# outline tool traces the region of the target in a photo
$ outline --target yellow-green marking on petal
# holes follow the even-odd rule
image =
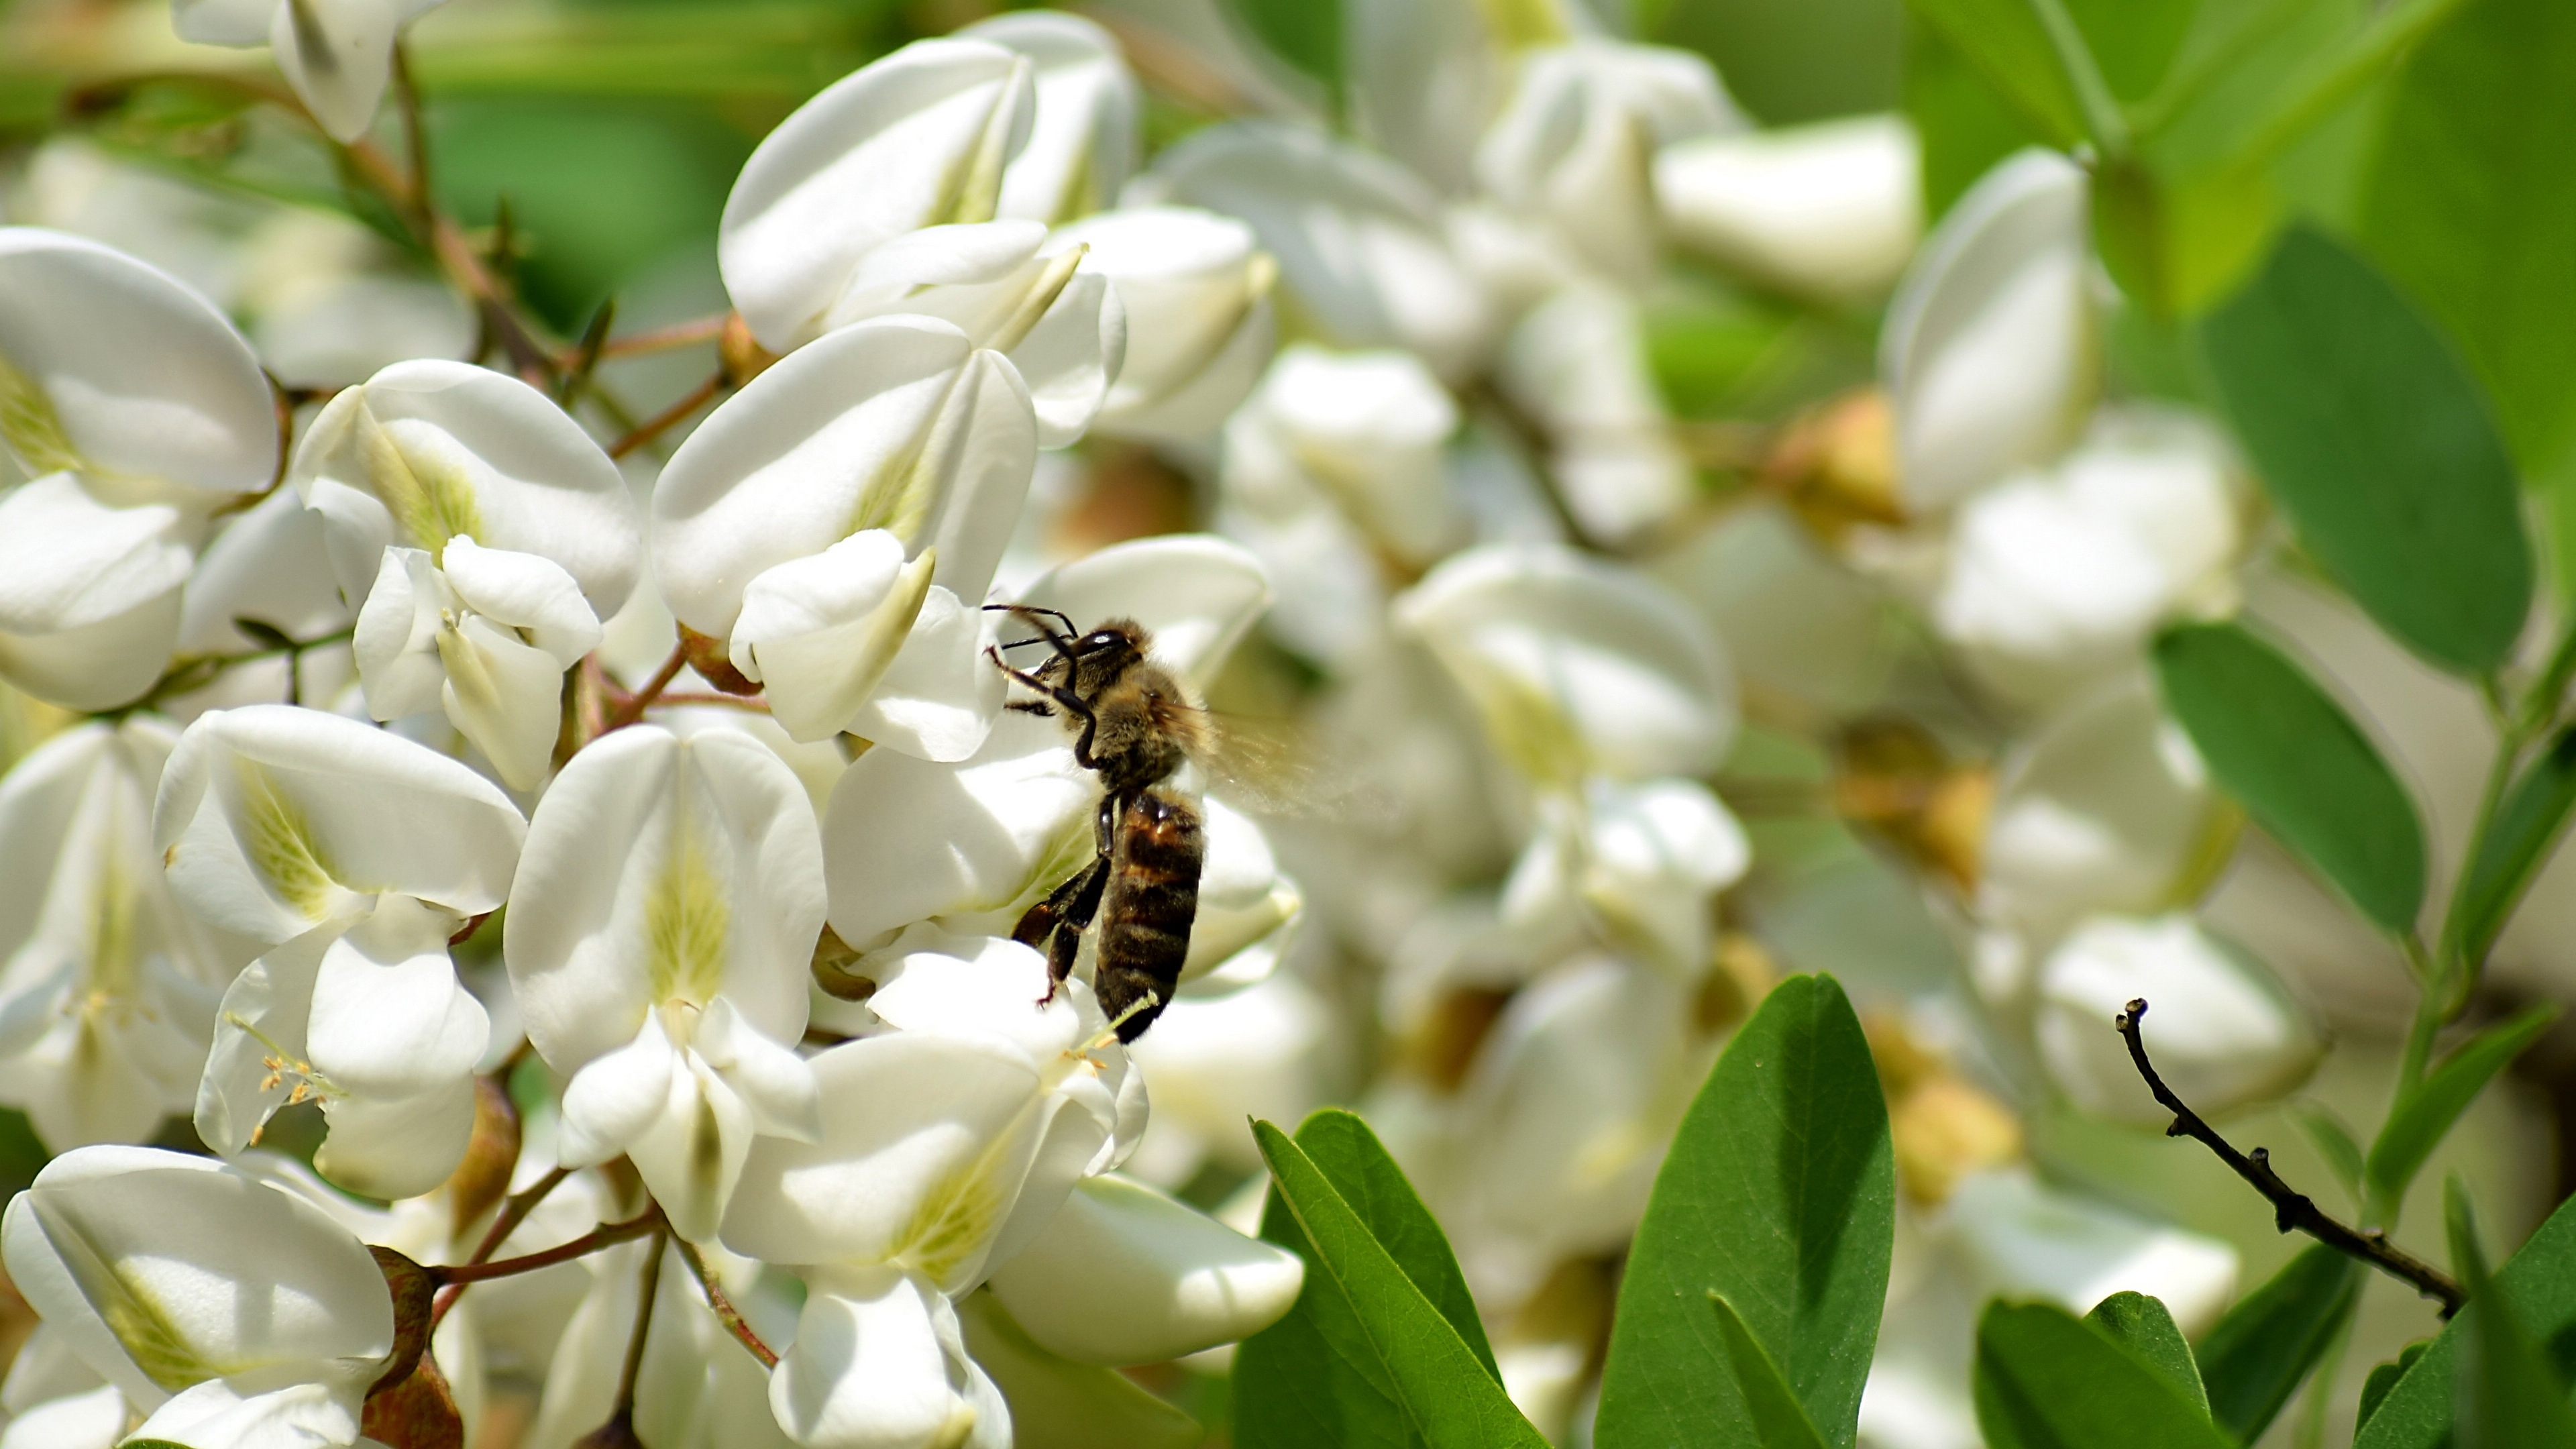
[[[69,438],[49,396],[36,381],[0,356],[0,441],[37,476],[86,468],[86,463]]]
[[[272,776],[259,764],[243,758],[236,762],[244,821],[242,844],[254,869],[277,895],[314,921],[326,914],[337,880],[300,807],[280,790]]]
[[[646,933],[649,979],[656,1004],[679,999],[701,1007],[713,1000],[723,985],[730,912],[724,885],[711,868],[684,808],[676,810],[676,823],[659,878],[646,909]]]

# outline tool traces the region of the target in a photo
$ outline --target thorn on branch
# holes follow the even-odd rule
[[[2133,1062],[2158,1103],[2175,1115],[2166,1136],[2189,1136],[2201,1142],[2274,1205],[2276,1226],[2281,1233],[2298,1231],[2413,1286],[2423,1295],[2439,1301],[2444,1319],[2456,1313],[2468,1297],[2461,1285],[2435,1268],[2390,1244],[2381,1230],[2358,1231],[2328,1216],[2309,1198],[2291,1189],[2271,1166],[2267,1148],[2257,1147],[2249,1154],[2239,1152],[2170,1089],[2154,1068],[2143,1045],[2140,1024],[2149,1006],[2145,999],[2134,999],[2113,1019]]]

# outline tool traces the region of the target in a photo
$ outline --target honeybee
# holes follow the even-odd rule
[[[1206,847],[1200,806],[1173,781],[1185,764],[1215,744],[1209,715],[1182,680],[1152,660],[1152,636],[1132,619],[1110,619],[1083,633],[1061,612],[1021,605],[991,605],[1039,629],[1039,636],[986,650],[989,658],[1014,681],[1042,697],[1011,702],[1014,710],[1058,718],[1073,736],[1076,761],[1100,776],[1105,791],[1096,822],[1094,860],[1021,916],[1012,937],[1047,953],[1052,993],[1073,970],[1084,930],[1099,922],[1093,991],[1122,1043],[1137,1040],[1172,999],[1188,950]],[[1000,651],[1043,645],[1053,654],[1033,671],[1015,668]]]

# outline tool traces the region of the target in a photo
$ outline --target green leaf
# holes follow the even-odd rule
[[[1767,0],[1679,0],[1679,4],[1640,0],[1630,9],[1638,38],[1699,51],[1715,64],[1734,100],[1770,126],[1889,110],[1897,103],[1902,59],[1902,0],[1807,0],[1793,11]]]
[[[2406,1345],[2397,1359],[2375,1365],[2366,1377],[2358,1404],[2356,1423],[2356,1436],[2368,1424],[2397,1382],[2430,1345],[2431,1340],[2425,1339]]]
[[[2475,965],[2483,961],[2576,810],[2576,726],[2562,730],[2546,752],[2531,760],[2506,792],[2481,838],[2451,905],[2444,932],[2445,955]]]
[[[1978,1324],[1974,1392],[1978,1419],[1990,1449],[2228,1449],[2232,1442],[2157,1368],[2122,1347],[2102,1331],[2050,1304],[1991,1303]]]
[[[2385,629],[2430,661],[2464,675],[2490,670],[2503,660],[2523,628],[2531,597],[2532,569],[2513,468],[2475,381],[2434,327],[2367,263],[2313,229],[2290,229],[2257,279],[2203,324],[2204,353],[2227,411],[2274,498],[2294,522],[2304,545]]]
[[[1351,1304],[1330,1274],[1309,1271],[1296,1306],[1282,1320],[1240,1345],[1233,1373],[1234,1442],[1245,1449],[1290,1449],[1316,1443],[1398,1446],[1420,1444]],[[1493,1371],[1491,1349],[1454,1257],[1436,1222],[1365,1124],[1349,1113],[1327,1108],[1308,1117],[1295,1138],[1401,1269],[1459,1334],[1489,1373]],[[1313,1261],[1317,1255],[1275,1186],[1266,1207],[1260,1235]]]
[[[2576,1367],[2576,1200],[2561,1204],[2536,1233],[2495,1273],[2490,1290],[2499,1302],[2509,1304],[2520,1329],[2540,1346],[2550,1372],[2563,1379]],[[2460,1361],[2460,1321],[2456,1318],[2388,1390],[2355,1440],[2355,1449],[2441,1449],[2450,1442]]]
[[[1731,1373],[1744,1396],[1754,1428],[1753,1449],[1825,1449],[1825,1442],[1774,1362],[1750,1329],[1723,1296],[1713,1291],[1709,1295]]]
[[[1254,1134],[1281,1196],[1310,1246],[1309,1271],[1329,1277],[1346,1300],[1360,1339],[1412,1432],[1430,1449],[1546,1449],[1546,1441],[1520,1414],[1489,1369],[1372,1234],[1369,1227],[1311,1158],[1274,1124],[1255,1121]]]
[[[2165,1377],[2169,1384],[2206,1412],[2209,1402],[2201,1374],[2187,1340],[2160,1299],[2132,1291],[2120,1291],[2100,1301],[2084,1319]]]
[[[2429,1155],[2495,1075],[2514,1060],[2558,1018],[2558,1007],[2544,1002],[2484,1030],[2453,1052],[2399,1099],[2370,1151],[2365,1178],[2375,1221],[2393,1221],[2397,1204]]]
[[[2293,1105],[2292,1114],[2340,1184],[2358,1203],[2363,1193],[2364,1154],[2348,1127],[2328,1109],[2314,1102]]]
[[[276,627],[261,620],[245,616],[234,616],[231,621],[235,629],[253,642],[256,648],[283,652],[294,650],[297,646],[292,637]]]
[[[2488,387],[2501,424],[2527,470],[2537,471],[2567,447],[2576,418],[2576,149],[2555,142],[2576,132],[2576,7],[2559,0],[2478,0],[2409,55],[2391,90],[2374,170],[2367,187],[2360,241],[2448,329]]]
[[[2576,1445],[2576,1414],[2568,1407],[2566,1390],[2504,1296],[2493,1291],[2464,1186],[2456,1175],[2445,1183],[2446,1216],[2456,1271],[2471,1295],[2453,1324],[2460,1364],[2452,1439],[2453,1449],[2533,1449]]]
[[[2082,102],[2059,61],[2057,51],[2030,0],[1908,0],[1911,12],[1934,30],[1991,85],[2045,144],[2069,149],[2087,136]]]
[[[2254,1443],[2333,1343],[2343,1319],[2352,1312],[2362,1283],[2361,1268],[2351,1258],[2319,1243],[2304,1249],[2259,1287],[2239,1300],[2202,1340],[2198,1360],[2214,1421],[2242,1442]]]
[[[2136,158],[2113,158],[2096,169],[2092,207],[2098,251],[2120,287],[2156,318],[2169,320],[2196,313],[2244,274],[2259,256],[2281,209],[2269,174],[2252,165],[2203,175],[2171,176]]]
[[[1224,0],[1225,6],[1251,34],[1287,65],[1321,83],[1329,94],[1338,98],[1345,84],[1344,16],[1341,0]]]
[[[2340,707],[2290,659],[2235,624],[2194,624],[2170,628],[2157,639],[2152,652],[2164,698],[2221,785],[2265,830],[2312,865],[2367,917],[2392,933],[2412,928],[2425,888],[2425,846],[2414,807],[2377,751]]]
[[[1917,133],[1921,150],[1921,182],[1927,219],[1936,220],[1990,168],[2014,152],[2042,142],[2016,108],[1935,28],[1916,17],[1907,24],[1903,88],[1904,108]]]
[[[1458,1333],[1492,1377],[1501,1378],[1480,1316],[1445,1234],[1383,1145],[1361,1118],[1343,1109],[1327,1108],[1312,1113],[1298,1129],[1294,1138],[1406,1275]]]
[[[1781,1372],[1813,1424],[1834,1443],[1850,1443],[1884,1298],[1893,1228],[1894,1167],[1884,1100],[1866,1040],[1844,992],[1830,976],[1797,976],[1781,982],[1729,1044],[1687,1114],[1657,1179],[1627,1262],[1604,1372],[1597,1433],[1604,1444],[1741,1445],[1756,1435],[1754,1414],[1706,1301],[1712,1292],[1725,1298]]]

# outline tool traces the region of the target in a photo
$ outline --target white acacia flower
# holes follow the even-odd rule
[[[1358,523],[1379,544],[1408,565],[1422,567],[1453,547],[1467,524],[1450,486],[1444,448],[1460,422],[1456,404],[1435,377],[1411,354],[1392,350],[1339,354],[1301,343],[1282,352],[1248,402],[1228,423],[1222,478],[1229,498],[1268,514],[1287,512],[1310,499],[1336,507]]]
[[[808,967],[824,913],[821,849],[805,791],[785,764],[748,734],[711,730],[683,739],[647,725],[611,733],[577,754],[540,801],[519,862],[505,928],[505,958],[528,1037],[548,1063],[568,1078],[556,1146],[559,1161],[578,1168],[627,1154],[685,1240],[712,1239],[755,1132],[811,1138],[820,1128],[814,1076],[794,1050],[806,1027]]]
[[[224,524],[199,555],[185,591],[178,647],[182,653],[215,654],[248,651],[265,643],[243,632],[234,621],[247,618],[300,641],[320,638],[350,627],[360,601],[344,599],[329,563],[324,520],[293,489],[281,488]],[[283,697],[280,688],[264,691],[264,698]]]
[[[1785,128],[1703,137],[1667,146],[1654,159],[1654,186],[1665,224],[1679,240],[1765,282],[1804,294],[1833,298],[1864,297],[1890,284],[1907,263],[1923,226],[1918,142],[1910,124],[1899,115],[1848,118]]]
[[[11,1281],[73,1353],[148,1415],[133,1437],[221,1449],[356,1444],[361,1400],[394,1347],[393,1308],[383,1276],[364,1243],[318,1208],[211,1159],[146,1148],[93,1145],[56,1158],[9,1206],[0,1234]]]
[[[2144,997],[2152,1005],[2140,1028],[2159,1071],[2186,1100],[2205,1113],[2218,1113],[2278,1097],[2304,1080],[2324,1048],[2307,1015],[2272,974],[2242,948],[2208,931],[2186,913],[2147,919],[2100,915],[2077,925],[2040,968],[2034,1031],[2051,1078],[2085,1111],[2141,1124],[2165,1121],[2171,1114],[2157,1104],[2111,1035],[2111,1020],[2131,999]]]
[[[514,790],[534,790],[550,766],[564,671],[600,641],[600,621],[623,605],[640,569],[640,530],[634,503],[616,467],[568,415],[518,379],[463,363],[426,360],[401,363],[334,395],[298,444],[290,475],[308,505],[322,515],[332,564],[347,598],[362,601],[354,644],[370,714],[385,721],[440,707]]]
[[[653,498],[655,584],[681,624],[726,642],[732,666],[764,686],[776,721],[800,742],[846,732],[924,759],[961,760],[981,745],[1003,700],[1003,680],[979,655],[988,631],[977,611],[1023,504],[1036,459],[1037,427],[1025,383],[1009,363],[945,321],[893,316],[847,326],[779,361],[712,413],[665,466]]]
[[[646,1242],[621,1244],[598,1256],[587,1292],[563,1328],[547,1369],[537,1416],[521,1442],[528,1449],[569,1449],[609,1419],[634,1331],[644,1253],[662,1250],[651,1321],[636,1382],[634,1419],[637,1436],[657,1449],[781,1449],[791,1444],[767,1405],[767,1374],[720,1325],[694,1276],[677,1254]],[[782,1345],[792,1338],[796,1312],[772,1280],[787,1277],[707,1243],[698,1249],[729,1298],[767,1344]]]
[[[1142,98],[1114,37],[1093,21],[1060,11],[1026,10],[998,15],[953,32],[956,37],[995,44],[1027,58],[1034,66],[1035,118],[1025,144],[1004,170],[995,215],[1055,225],[1099,210],[1112,202],[1135,168],[1139,148],[1138,121]]]
[[[1909,508],[1939,510],[2017,468],[2043,462],[2075,438],[2091,405],[2098,377],[2086,179],[2076,165],[2054,152],[2030,150],[2002,162],[1957,202],[1933,231],[1896,289],[1881,336],[1879,370],[1895,411],[1900,491]]]
[[[937,919],[956,931],[1006,933],[1021,911],[1085,862],[1094,849],[1092,822],[1101,789],[1098,776],[1075,763],[1066,732],[1057,720],[1010,712],[997,722],[980,750],[968,759],[942,764],[872,749],[851,765],[834,789],[823,827],[833,929],[847,942],[865,950],[915,922]],[[1028,604],[1059,609],[1083,624],[1121,615],[1138,621],[1153,637],[1156,658],[1188,679],[1207,679],[1258,618],[1268,599],[1268,583],[1250,554],[1219,538],[1185,535],[1138,540],[1101,550],[1036,580],[1020,597]],[[988,660],[977,666],[998,677]]]
[[[2048,468],[2011,475],[1960,504],[1951,533],[1948,569],[1929,610],[1934,628],[2000,693],[2019,702],[2043,702],[2133,658],[2152,630],[2178,613],[2222,613],[2236,601],[2231,568],[2243,545],[2237,473],[2224,443],[2195,415],[2160,409],[2123,409],[2099,414],[2083,444]]]
[[[1115,1369],[1069,1360],[1040,1346],[1014,1321],[991,1292],[977,1292],[956,1305],[965,1347],[975,1364],[998,1388],[1012,1415],[1012,1442],[1021,1449],[1083,1449],[1087,1446],[1114,1445],[1121,1449],[1191,1449],[1206,1442],[1207,1431],[1193,1418]]]
[[[161,676],[179,626],[182,589],[211,514],[225,500],[268,487],[277,467],[278,427],[268,385],[247,343],[210,304],[170,276],[104,246],[61,233],[31,228],[0,228],[0,446],[31,481],[0,489],[0,676],[38,696],[71,708],[102,709],[130,703]]]
[[[1181,204],[1243,218],[1278,262],[1296,317],[1331,345],[1348,348],[1401,347],[1417,352],[1442,376],[1462,376],[1479,362],[1493,331],[1490,303],[1450,250],[1436,199],[1419,180],[1382,156],[1297,128],[1271,123],[1231,122],[1205,128],[1162,153],[1124,199],[1130,205]]]
[[[1592,779],[1580,793],[1551,793],[1539,799],[1539,825],[1503,888],[1502,922],[1542,940],[1576,944],[1578,928],[1588,928],[1604,942],[1685,981],[1695,979],[1708,962],[1712,940],[1712,901],[1716,892],[1740,879],[1751,862],[1751,848],[1741,826],[1709,790],[1695,780],[1666,778],[1630,785]]]
[[[1024,382],[1036,417],[1039,447],[1056,448],[1075,442],[1091,424],[1122,366],[1128,325],[1120,296],[1080,245],[1053,239],[1036,221],[1000,221],[968,229],[932,228],[889,241],[860,264],[841,300],[826,317],[826,331],[879,315],[931,316],[957,325],[977,348],[1001,354]]]
[[[994,1035],[899,1031],[847,1042],[810,1059],[822,1092],[822,1134],[813,1144],[766,1136],[756,1141],[724,1223],[723,1242],[737,1253],[798,1269],[809,1288],[794,1340],[771,1377],[770,1402],[777,1421],[797,1443],[824,1449],[852,1446],[1009,1445],[1009,1413],[988,1378],[965,1356],[951,1299],[982,1281],[1001,1238],[1025,1241],[1054,1213],[1107,1136],[1094,1115],[1047,1088],[1022,1046]]]
[[[1078,1184],[1038,1237],[992,1273],[990,1291],[1033,1342],[1075,1362],[1122,1365],[1162,1362],[1250,1336],[1280,1319],[1293,1305],[1303,1280],[1303,1263],[1296,1255],[1245,1235],[1147,1186],[1116,1176],[1093,1176]]]
[[[1487,545],[1447,559],[1397,603],[1398,619],[1436,656],[1476,704],[1500,753],[1535,781],[1565,783],[1594,773],[1625,780],[1708,773],[1723,756],[1736,724],[1735,686],[1718,642],[1688,603],[1645,574],[1556,545]]]
[[[993,238],[1026,235],[1027,220],[997,224],[1006,168],[1028,143],[1039,106],[1032,59],[984,39],[943,38],[917,41],[841,79],[803,105],[769,134],[747,160],[727,201],[719,229],[718,258],[726,290],[762,346],[787,353],[829,330],[833,313],[852,291],[948,281],[959,257],[990,252]]]
[[[354,142],[369,130],[390,77],[392,51],[399,29],[443,0],[175,0],[175,25],[181,38],[198,43],[243,47],[270,44],[280,70],[326,132],[340,142]]]
[[[64,1335],[39,1322],[11,1362],[5,1382],[0,1384],[0,1407],[10,1415],[6,1430],[0,1430],[0,1449],[111,1449],[141,1417],[118,1390],[72,1352]]]
[[[518,810],[492,782],[425,746],[338,716],[284,706],[256,706],[205,714],[183,734],[163,774],[153,828],[175,895],[205,921],[269,947],[225,991],[195,1113],[201,1138],[226,1155],[250,1146],[267,1117],[290,1100],[318,1099],[333,1128],[314,1165],[340,1186],[392,1200],[434,1188],[461,1158],[474,1124],[473,1072],[489,1036],[486,1011],[459,983],[447,950],[450,935],[503,902],[526,827]]]
[[[1496,366],[1496,381],[1548,435],[1547,465],[1568,511],[1585,536],[1613,544],[1631,541],[1684,508],[1698,491],[1694,467],[1673,437],[1662,398],[1648,370],[1643,322],[1635,300],[1596,279],[1581,279],[1560,288],[1526,313],[1506,337]]]
[[[1210,1161],[1248,1173],[1262,1166],[1247,1120],[1298,1121],[1324,1100],[1319,1051],[1332,1028],[1324,1005],[1292,972],[1282,971],[1235,991],[1208,996],[1186,988],[1157,1018],[1153,1029],[1128,1048],[1152,1090],[1152,1115],[1146,1134],[1122,1170],[1165,1187],[1178,1188]]]
[[[1977,918],[2046,945],[2081,917],[2101,912],[2150,915],[2193,900],[2225,862],[2238,816],[2212,789],[2204,763],[2143,678],[2112,682],[2052,713],[2008,752],[1997,770],[1994,802],[1981,849],[1976,908]]]
[[[1707,60],[1691,52],[1586,37],[1523,54],[1509,100],[1477,146],[1476,177],[1501,203],[1555,230],[1590,264],[1612,278],[1631,285],[1651,278],[1656,264],[1659,227],[1653,187],[1655,151],[1678,141],[1743,125]]]
[[[1373,143],[1447,195],[1461,195],[1473,188],[1473,155],[1487,120],[1500,108],[1514,50],[1563,42],[1583,23],[1559,0],[1496,6],[1469,0],[1359,0],[1345,7],[1348,100],[1355,126]]]
[[[1243,222],[1187,207],[1157,205],[1102,212],[1058,229],[1049,245],[1087,247],[1084,267],[1109,278],[1126,313],[1126,351],[1094,426],[1103,433],[1152,441],[1190,441],[1214,431],[1251,390],[1274,346],[1276,326],[1271,296],[1278,266]]]
[[[146,715],[119,724],[91,723],[52,738],[0,778],[0,964],[0,1100],[25,1110],[40,1136],[58,1152],[91,1143],[149,1139],[165,1115],[188,1110],[214,1026],[216,1001],[244,953],[180,909],[163,877],[152,834],[152,799],[176,732]]]

